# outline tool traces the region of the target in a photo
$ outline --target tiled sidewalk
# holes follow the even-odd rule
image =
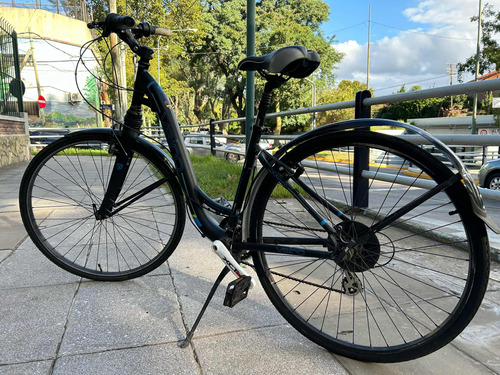
[[[362,363],[333,355],[307,340],[288,325],[272,306],[260,286],[251,291],[249,298],[232,309],[222,306],[223,288],[219,290],[202,321],[190,347],[183,349],[177,348],[177,341],[185,336],[187,327],[191,327],[211,286],[222,266],[219,260],[210,250],[209,241],[200,238],[190,224],[186,224],[186,233],[179,247],[166,264],[149,275],[134,280],[117,283],[104,283],[85,280],[65,272],[46,260],[27,237],[22,225],[17,202],[18,188],[26,163],[0,169],[0,374],[235,374],[448,374],[500,374],[500,268],[494,264],[488,293],[480,312],[469,327],[451,344],[435,353],[419,360],[390,365]]]

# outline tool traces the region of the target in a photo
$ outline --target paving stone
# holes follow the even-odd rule
[[[81,278],[66,271],[57,266],[49,260],[32,244],[30,240],[27,240],[31,245],[25,249],[14,251],[11,256],[4,260],[0,265],[0,271],[2,274],[2,280],[0,284],[0,289],[22,288],[27,287],[57,285],[79,282]]]
[[[202,239],[186,239],[182,246],[172,255],[169,261],[174,281],[183,309],[183,313],[188,327],[192,326],[213,284],[222,268],[223,264],[219,257],[209,249],[210,242]],[[228,283],[236,278],[233,274],[228,274],[219,287],[197,330],[196,335],[207,335],[266,326],[282,325],[286,322],[272,305],[257,279],[257,277],[252,268],[248,267],[244,269],[256,280],[256,287],[250,290],[247,298],[232,308],[223,306],[224,297]]]
[[[75,293],[78,284],[67,284],[66,285],[35,287],[0,290],[0,364],[9,364],[55,358],[57,348],[63,335],[70,305]]]
[[[11,250],[0,250],[0,263],[4,260],[9,256],[13,253],[12,252]]]
[[[497,299],[491,298],[491,293],[487,293],[487,297],[483,302],[480,309],[471,322],[461,334],[454,340],[453,344],[463,351],[467,353],[497,373],[500,373],[500,292],[493,292]]]
[[[51,366],[53,361],[35,361],[37,362],[20,363],[20,364],[0,366],[0,374],[5,375],[49,375]]]
[[[420,359],[405,362],[388,364],[370,363],[359,362],[348,358],[337,356],[340,362],[343,364],[350,374],[363,375],[418,375],[422,374],[429,375],[457,374],[478,375],[492,375],[494,373],[479,362],[472,359],[460,351],[449,345],[440,350]]]
[[[169,344],[149,346],[119,350],[113,350],[102,352],[82,355],[66,356],[57,360],[54,370],[53,375],[82,375],[95,374],[118,375],[148,375],[171,374],[179,375],[184,374],[194,375],[200,373],[199,369],[191,350],[187,349],[185,350],[178,348],[176,343]]]
[[[11,250],[16,249],[19,244],[27,237],[27,233],[23,225],[19,212],[4,212],[0,206],[0,249],[7,249]]]
[[[288,325],[277,327],[256,329],[195,339],[194,346],[204,374],[231,375],[235,373],[250,374],[322,375],[338,375],[349,374],[335,357],[327,351],[311,342]]]
[[[162,343],[176,342],[184,336],[185,332],[180,313],[176,295],[169,276],[149,276],[129,281],[117,283],[92,282],[82,283],[72,309],[66,333],[60,349],[60,355],[89,353],[106,350],[134,347]]]
[[[175,342],[185,336],[184,322],[191,327],[223,263],[210,249],[210,241],[201,238],[195,227],[188,221],[182,242],[167,263],[147,276],[120,283],[102,283],[83,280],[60,269],[45,258],[26,237],[18,209],[18,186],[27,163],[19,165],[0,169],[0,374],[48,374],[57,354],[53,374],[231,374],[238,372],[249,374],[345,374],[465,374],[470,375],[500,373],[500,264],[493,263],[488,292],[479,312],[468,328],[450,345],[424,358],[399,364],[382,364],[364,363],[333,355],[305,338],[288,325],[274,308],[259,285],[251,291],[249,297],[232,309],[222,306],[224,291],[231,277],[226,278],[201,322],[191,348],[179,349]],[[193,348],[198,356],[200,368],[195,359]]]

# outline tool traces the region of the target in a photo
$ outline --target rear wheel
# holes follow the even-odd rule
[[[305,169],[294,184],[303,197],[336,231],[336,241],[345,244],[359,242],[354,246],[348,246],[342,257],[318,258],[304,256],[305,250],[333,251],[335,246],[322,225],[318,224],[295,198],[281,198],[283,189],[268,172],[260,177],[250,198],[249,241],[279,245],[276,252],[254,252],[254,264],[259,278],[267,294],[280,313],[299,331],[313,341],[335,353],[363,361],[386,362],[404,361],[425,355],[447,344],[465,328],[479,307],[487,285],[489,268],[489,252],[484,224],[474,216],[466,190],[459,179],[444,191],[424,200],[391,224],[382,228],[376,227],[382,220],[426,193],[429,186],[453,178],[453,173],[437,159],[413,145],[396,138],[365,131],[336,133],[298,145],[282,157],[282,161],[298,171]],[[369,165],[362,175],[368,187],[368,193],[355,193],[354,150],[368,149]],[[367,203],[365,208],[358,207],[363,200]]]
[[[124,202],[126,207],[109,218],[102,220],[96,219],[96,213],[105,194],[115,161],[114,150],[118,147],[117,138],[111,132],[84,132],[74,133],[51,144],[38,153],[27,168],[20,187],[20,206],[22,218],[29,235],[40,250],[53,262],[66,270],[82,277],[105,281],[116,281],[134,278],[149,272],[161,265],[175,249],[181,237],[185,222],[185,208],[181,190],[175,178],[158,153],[143,143],[137,143],[133,148],[133,158],[117,203]]]

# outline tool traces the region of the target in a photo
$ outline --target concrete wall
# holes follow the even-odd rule
[[[93,38],[85,22],[40,9],[33,9],[6,7],[0,7],[0,16],[7,20],[13,27],[20,38],[19,34],[30,31],[39,35],[44,38],[68,44],[79,46]]]
[[[0,167],[1,167],[29,160],[30,158],[30,143],[28,129],[28,124],[27,113],[24,118],[20,118],[0,115]]]
[[[33,64],[28,64],[21,69],[21,78],[26,88],[23,98],[23,102],[36,102],[39,95],[37,85],[39,83],[41,95],[46,99],[45,116],[45,123],[40,117],[30,116],[29,121],[32,126],[46,126],[50,127],[73,126],[80,124],[95,126],[96,116],[79,94],[78,88],[89,95],[90,90],[85,90],[88,78],[93,79],[87,69],[96,72],[98,65],[92,50],[83,51],[83,58],[85,65],[76,63],[81,53],[81,46],[93,38],[85,22],[43,10],[6,7],[0,7],[0,16],[6,19],[14,27],[18,36],[19,53],[22,59],[33,47],[38,67],[38,83],[35,74]],[[75,71],[78,67],[78,85],[75,80]],[[72,94],[76,94],[77,100],[71,100]],[[33,38],[32,43],[29,36]]]

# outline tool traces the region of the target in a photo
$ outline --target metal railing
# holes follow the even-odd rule
[[[500,90],[500,79],[492,79],[492,80],[473,82],[409,92],[382,96],[378,97],[371,97],[366,95],[361,99],[360,108],[366,109],[374,105],[387,104],[409,101],[465,94],[471,94],[491,91]],[[321,112],[352,108],[356,108],[356,100],[342,102],[322,105],[312,107],[308,107],[266,114],[266,118],[271,118],[291,116],[316,112]],[[214,120],[210,122],[193,125],[183,126],[184,128],[203,127],[208,127],[212,123],[216,125],[234,122],[246,122],[246,117],[239,117],[241,118]]]
[[[350,108],[355,108],[355,118],[371,118],[371,105],[386,104],[463,94],[471,94],[489,91],[500,90],[500,78],[486,81],[475,82],[403,93],[372,98],[370,91],[357,92],[356,100],[297,109],[268,114],[265,118],[272,118],[326,111]],[[477,167],[489,159],[498,158],[500,153],[500,136],[465,135],[439,136],[435,137],[441,140],[456,152],[466,165]],[[200,127],[209,126],[212,139],[217,136],[214,131],[214,125],[235,122],[245,122],[245,118],[235,118],[237,119],[212,120],[208,123],[196,125]],[[413,135],[401,135],[414,144],[424,145],[430,143],[419,136]],[[484,196],[489,199],[500,201],[500,192],[481,189]],[[364,174],[361,178],[367,179],[366,171],[368,170],[368,155],[360,167]],[[359,192],[356,196],[367,196],[367,192]],[[497,146],[495,151],[487,146]],[[212,141],[212,155],[215,151]],[[280,136],[279,139],[285,139],[288,137]],[[360,207],[368,203],[362,202]],[[430,148],[431,154],[434,149]]]
[[[469,94],[479,92],[500,90],[500,79],[493,80],[483,81],[430,89],[372,98],[369,91],[362,91],[357,94],[356,100],[299,109],[267,114],[268,118],[278,117],[349,108],[355,107],[356,118],[366,118],[371,116],[371,105],[393,103],[452,95]],[[454,150],[467,166],[478,168],[486,160],[500,158],[500,135],[436,135],[437,138]],[[230,150],[215,146],[215,137],[221,137],[232,139],[240,139],[246,137],[242,135],[229,135],[215,134],[215,125],[233,122],[244,122],[245,118],[219,120],[195,125],[181,126],[182,129],[207,127],[211,130],[204,135],[211,138],[210,145],[189,145],[195,147],[210,149],[213,155],[218,151],[243,155],[243,151]],[[161,142],[163,138],[163,131],[158,127],[144,127],[145,133]],[[401,137],[413,143],[425,147],[430,143],[419,135],[403,135]],[[276,135],[264,135],[263,138],[286,142],[298,136]],[[492,192],[485,189],[481,189],[486,198],[500,201],[500,192]],[[200,134],[186,134],[187,137],[199,137]]]
[[[0,17],[0,114],[19,117],[22,117],[21,112],[23,112],[23,103],[22,98],[24,86],[21,80],[17,39],[17,34],[11,25],[4,19]]]
[[[85,0],[27,0],[19,1],[14,0],[6,2],[0,2],[0,6],[7,7],[13,7],[35,9],[40,9],[76,19],[86,22],[90,22],[92,19],[92,8],[88,6]]]

